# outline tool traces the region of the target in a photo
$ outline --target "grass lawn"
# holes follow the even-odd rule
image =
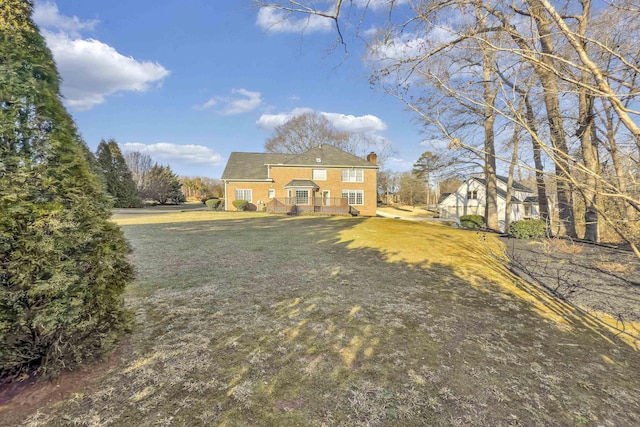
[[[378,206],[377,211],[385,213],[391,215],[396,215],[405,218],[431,218],[435,216],[435,213],[428,211],[424,205],[423,207],[417,206],[411,206],[405,205],[403,206]]]
[[[250,426],[503,425],[640,425],[640,353],[580,313],[514,278],[500,265],[501,244],[492,236],[430,224],[375,218],[280,217],[259,214],[194,211],[146,215],[116,215],[134,249],[132,260],[138,268],[138,279],[126,294],[127,305],[136,313],[137,327],[125,340],[107,374],[94,384],[49,407],[43,407],[22,422],[28,425],[111,425],[115,426],[196,425]]]

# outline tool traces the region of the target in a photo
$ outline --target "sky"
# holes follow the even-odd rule
[[[61,77],[64,101],[87,145],[94,151],[101,139],[115,139],[123,151],[138,151],[148,154],[158,163],[167,164],[180,176],[220,177],[232,151],[263,152],[265,140],[273,134],[273,129],[295,115],[310,111],[322,113],[337,129],[362,132],[378,139],[391,141],[396,152],[385,164],[386,168],[397,171],[408,170],[426,148],[420,126],[399,101],[370,87],[369,80],[370,71],[362,45],[354,40],[347,41],[347,47],[330,48],[335,44],[336,32],[330,20],[320,18],[307,22],[296,19],[282,20],[274,11],[253,9],[249,0],[227,1],[193,0],[118,0],[102,1],[66,0],[49,1],[37,0],[34,18],[53,53]]]

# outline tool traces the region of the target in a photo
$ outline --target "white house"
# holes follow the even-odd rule
[[[461,215],[485,215],[486,187],[486,182],[483,178],[471,177],[464,182],[455,192],[443,196],[438,204],[439,217],[458,220]],[[511,193],[511,211],[509,217],[509,222],[526,219],[539,219],[539,211],[538,198],[534,191],[514,180]],[[505,224],[507,178],[499,175],[497,180],[498,190],[498,216],[500,228],[504,230]]]

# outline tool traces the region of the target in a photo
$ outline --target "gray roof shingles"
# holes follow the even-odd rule
[[[294,187],[303,188],[320,188],[316,183],[311,180],[301,179],[294,179],[284,186],[284,188]]]
[[[278,153],[258,153],[232,152],[222,175],[222,180],[268,180],[267,165],[280,165],[325,167],[340,166],[369,168],[378,167],[361,158],[343,151],[330,145],[325,144],[319,147],[315,147],[299,155]]]

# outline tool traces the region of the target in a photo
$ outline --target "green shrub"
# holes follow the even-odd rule
[[[219,199],[207,199],[205,203],[208,208],[212,210],[217,210],[221,209],[222,205],[223,205],[223,201]]]
[[[128,259],[129,247],[120,228],[110,220],[112,199],[105,193],[98,178],[91,169],[92,155],[80,137],[59,96],[59,78],[53,58],[37,28],[30,19],[33,1],[3,2],[0,50],[2,101],[0,105],[0,260],[0,382],[34,371],[53,374],[62,369],[71,369],[84,360],[101,354],[113,347],[117,338],[133,324],[133,314],[124,307],[123,292],[134,276],[134,270]]]
[[[544,220],[519,220],[521,221],[516,221],[509,224],[508,229],[509,233],[515,237],[521,239],[532,239],[544,237],[546,234],[546,224]]]
[[[472,229],[481,228],[484,226],[485,220],[483,216],[479,215],[464,215],[460,217],[460,224],[465,228]]]
[[[244,211],[247,207],[249,203],[247,200],[243,200],[239,199],[241,200],[234,200],[233,203],[234,207],[238,210],[236,211]]]

